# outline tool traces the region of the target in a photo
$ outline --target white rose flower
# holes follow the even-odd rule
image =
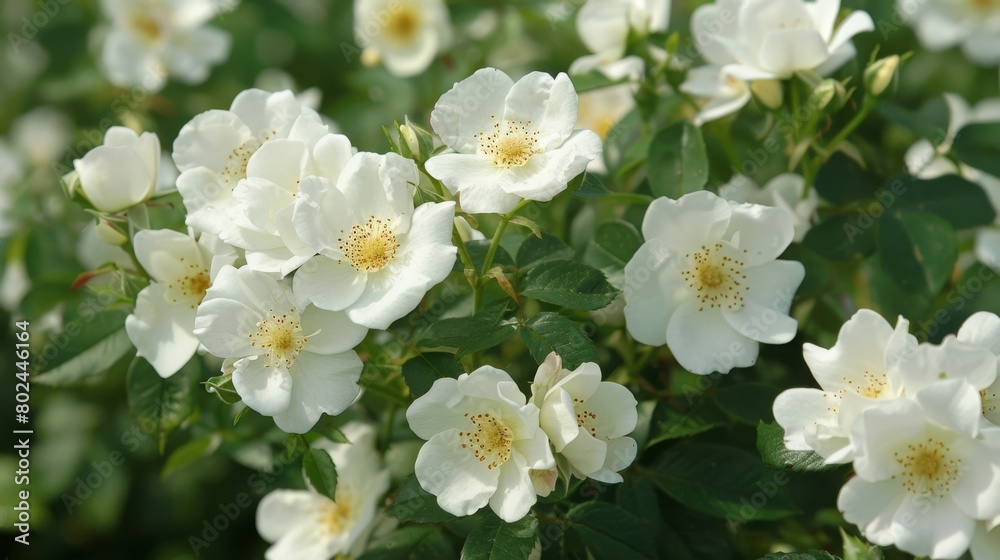
[[[260,147],[248,160],[245,176],[231,193],[235,204],[226,210],[229,224],[219,236],[227,243],[246,250],[247,264],[255,269],[266,272],[278,272],[283,276],[289,274],[317,254],[299,236],[293,223],[293,214],[301,189],[310,185],[320,192],[331,187],[355,152],[346,136],[327,133],[327,127],[309,118],[299,118],[293,126],[288,138],[269,141]]]
[[[318,114],[298,101],[293,92],[287,90],[275,93],[271,93],[257,89],[249,89],[237,95],[229,110],[210,110],[198,115],[182,128],[173,146],[173,159],[181,173],[177,180],[177,188],[182,196],[187,212],[187,225],[197,230],[219,235],[229,223],[227,209],[236,204],[231,193],[241,180],[245,178],[249,161],[259,148],[268,141],[287,138],[300,117],[318,124],[322,122]]]
[[[375,446],[375,430],[371,426],[357,422],[351,422],[340,428],[351,443],[333,443],[327,440],[317,440],[311,447],[328,451],[337,469],[337,482],[334,501],[313,490],[276,490],[266,495],[257,507],[256,516],[257,530],[264,539],[274,544],[265,553],[266,560],[326,560],[341,555],[357,557],[363,553],[369,536],[376,524],[376,514],[382,497],[389,488],[389,471],[385,469]]]
[[[1000,559],[1000,517],[993,520],[978,523],[970,545],[970,550],[973,560],[996,560]]]
[[[903,0],[897,0],[898,11],[914,26],[918,38],[924,48],[933,51],[938,51],[961,45],[965,57],[978,65],[995,66],[1000,63],[1000,4],[989,0],[923,0],[919,2]]]
[[[707,191],[697,191],[676,200],[661,198],[653,201],[646,213],[642,229],[646,241],[625,268],[626,327],[638,342],[655,346],[667,344],[680,364],[693,373],[727,372],[733,367],[749,367],[756,362],[760,343],[781,344],[789,342],[797,332],[797,321],[788,316],[795,292],[804,278],[805,270],[800,262],[775,260],[791,243],[794,233],[791,216],[778,208],[729,202]]]
[[[454,202],[426,203],[414,209],[413,197],[420,172],[413,161],[394,154],[382,155],[359,153],[350,160],[336,184],[312,177],[302,182],[293,220],[297,233],[311,249],[319,254],[296,272],[294,282],[296,296],[323,309],[345,312],[352,321],[370,328],[383,329],[415,308],[429,289],[446,278],[453,268],[458,249],[450,241],[455,208]]]
[[[628,389],[616,383],[603,382],[600,367],[594,363],[584,363],[572,372],[563,368],[561,357],[554,352],[549,354],[537,370],[532,387],[532,401],[540,410],[540,425],[552,443],[555,450],[566,458],[575,476],[579,478],[590,478],[607,483],[620,483],[624,479],[617,473],[632,463],[637,453],[636,440],[626,436],[635,429],[637,421],[637,401]]]
[[[136,234],[133,240],[136,258],[150,276],[151,283],[138,294],[134,312],[126,318],[126,332],[138,351],[138,355],[147,359],[161,377],[170,377],[188,362],[199,348],[199,340],[194,334],[196,311],[222,267],[234,264],[237,256],[233,250],[211,235],[203,234],[199,240],[172,230],[143,230]]]
[[[841,0],[817,0],[813,2],[798,0],[718,0],[712,4],[701,6],[693,12],[691,25],[697,48],[709,66],[693,69],[680,89],[693,95],[711,99],[698,116],[698,123],[719,118],[737,111],[751,99],[750,89],[745,82],[759,80],[787,79],[797,71],[812,70],[822,75],[832,73],[857,53],[850,39],[859,33],[874,30],[874,23],[866,12],[854,12],[835,27]]]
[[[864,411],[854,425],[851,436],[856,452],[854,463],[855,475],[841,490],[837,503],[846,520],[859,526],[868,540],[881,546],[893,545],[911,554],[936,558],[958,558],[968,549],[979,520],[991,519],[1000,513],[1000,429],[982,420],[979,395],[971,385],[960,378],[933,383],[910,397]]]
[[[997,358],[998,370],[998,375],[992,382],[988,382],[988,375],[983,375],[978,384],[970,380],[980,391],[984,417],[994,424],[1000,426],[1000,370],[1000,317],[992,313],[984,312],[978,312],[969,317],[960,328],[957,334],[958,341],[976,346],[988,350]]]
[[[210,67],[224,61],[228,57],[231,41],[229,34],[204,24],[218,13],[217,2],[210,0],[101,0],[102,10],[111,23],[102,48],[102,66],[110,81],[119,87],[138,86],[150,91],[158,91],[165,85],[168,73],[189,84],[200,84],[208,78]]]
[[[108,213],[118,212],[146,201],[155,194],[161,152],[159,139],[155,133],[145,132],[140,135],[126,127],[111,127],[106,131],[103,144],[91,150],[80,159],[74,161],[75,172],[66,177],[68,189],[71,195],[78,187],[97,210]]]
[[[539,408],[530,404],[507,373],[488,365],[456,379],[448,378],[436,380],[428,393],[415,400],[407,411],[407,420],[414,433],[427,441],[418,454],[414,472],[423,489],[437,496],[437,502],[442,509],[457,516],[469,516],[487,505],[504,521],[514,522],[526,516],[537,498],[530,471],[551,469],[556,465],[545,433],[539,426]]]
[[[577,119],[578,97],[568,76],[561,73],[555,78],[540,72],[531,73],[515,83],[504,73],[491,67],[478,71],[441,97],[431,116],[431,125],[451,151],[428,159],[426,166],[429,173],[443,182],[452,193],[459,193],[462,210],[472,213],[508,213],[523,199],[548,201],[567,188],[567,183],[585,170],[588,164],[601,154],[601,139],[591,130],[573,130]]]
[[[323,413],[335,415],[346,409],[360,393],[359,381],[362,364],[353,348],[363,340],[368,330],[353,323],[342,313],[329,312],[310,307],[300,308],[296,303],[289,285],[265,273],[246,268],[224,267],[207,293],[195,319],[195,334],[211,354],[228,360],[234,369],[232,378],[235,389],[248,406],[265,416],[273,416],[278,428],[290,433],[307,433]]]
[[[414,76],[426,70],[438,54],[449,46],[452,34],[448,9],[443,0],[356,0],[354,7],[354,29],[357,42],[364,49],[363,58],[371,60],[381,60],[392,74],[402,77]]]
[[[641,36],[666,31],[669,24],[671,0],[588,0],[580,9],[577,15],[576,24],[579,35],[585,46],[594,54],[584,57],[575,63],[580,71],[585,71],[601,65],[621,59],[625,54],[630,31]]]
[[[786,173],[775,177],[761,188],[751,179],[742,175],[735,176],[727,183],[719,187],[719,196],[734,202],[758,204],[784,209],[792,217],[795,232],[794,241],[801,242],[810,228],[819,202],[816,190],[806,188],[805,180],[801,175]]]

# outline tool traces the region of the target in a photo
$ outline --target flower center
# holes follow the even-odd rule
[[[152,17],[148,15],[142,14],[131,17],[129,22],[133,30],[142,38],[151,43],[159,41],[162,36],[162,30],[160,24]]]
[[[325,528],[328,534],[332,535],[342,533],[349,528],[353,513],[349,498],[345,495],[344,489],[337,487],[337,502],[330,502],[325,505],[321,512],[321,526]]]
[[[698,311],[702,311],[707,307],[711,309],[719,308],[734,311],[744,308],[744,293],[748,288],[741,282],[747,278],[742,269],[745,262],[723,253],[730,252],[721,242],[710,247],[703,245],[699,251],[686,254],[690,267],[682,272],[682,277],[693,291],[701,304]]]
[[[845,379],[846,383],[857,393],[863,396],[874,399],[879,399],[885,393],[888,383],[886,373],[876,374],[866,371],[864,375],[864,385],[855,385],[853,380]]]
[[[480,152],[491,157],[494,165],[506,169],[524,166],[536,152],[538,143],[538,131],[531,131],[529,126],[533,123],[529,120],[525,122],[511,121],[495,122],[492,132],[482,132],[476,135],[479,140]]]
[[[400,7],[395,11],[390,14],[390,18],[385,27],[389,37],[401,42],[411,40],[416,33],[420,25],[420,14],[413,6],[406,5]]]
[[[587,425],[597,419],[597,414],[585,409],[584,406],[584,400],[574,398],[574,409],[578,426],[583,428],[589,432],[592,436],[597,437],[597,429],[595,425]]]
[[[473,425],[472,431],[459,431],[459,437],[463,440],[462,449],[471,448],[475,457],[481,462],[487,463],[487,468],[491,470],[502,465],[510,459],[513,439],[513,432],[503,424],[500,419],[488,413],[465,415]]]
[[[902,470],[900,475],[904,489],[914,494],[921,495],[932,495],[939,498],[945,496],[950,492],[952,484],[957,481],[960,473],[961,460],[952,457],[950,448],[945,443],[929,437],[925,442],[908,445],[903,453],[895,453],[895,460]],[[893,479],[898,478],[894,474]]]
[[[235,149],[228,156],[228,161],[226,166],[221,172],[224,181],[230,189],[234,188],[239,181],[246,178],[247,168],[249,160],[263,144],[269,140],[278,133],[272,130],[270,134],[265,136],[261,139],[251,138]]]
[[[974,9],[983,12],[990,12],[1000,7],[1000,1],[996,0],[969,0],[969,5]]]
[[[267,359],[266,368],[274,366],[282,366],[287,369],[293,365],[296,358],[304,349],[308,341],[308,336],[303,336],[298,312],[293,308],[286,314],[278,315],[271,309],[264,319],[256,323],[257,331],[248,335],[252,346],[258,349]]]
[[[185,275],[177,277],[167,285],[166,296],[170,302],[174,304],[187,305],[194,309],[201,303],[211,285],[210,274],[208,270],[199,264],[191,263],[186,265]],[[184,262],[184,257],[179,260]]]
[[[986,389],[980,391],[983,413],[984,415],[992,413],[997,410],[996,399],[996,393]]]
[[[337,240],[340,244],[339,248],[353,268],[361,272],[378,272],[390,264],[395,257],[399,246],[389,220],[384,220],[371,216],[366,223],[353,226],[349,233],[341,230],[342,237]],[[343,259],[337,262],[342,263]]]

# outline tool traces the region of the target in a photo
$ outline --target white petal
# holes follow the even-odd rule
[[[406,418],[411,430],[419,437],[428,440],[436,434],[453,429],[457,430],[464,427],[468,422],[461,413],[454,409],[465,397],[458,391],[457,380],[450,378],[436,379],[428,392],[415,400],[406,411]]]
[[[264,318],[259,310],[251,308],[242,302],[224,298],[211,298],[213,287],[199,307],[195,322],[194,333],[198,338],[213,355],[223,358],[239,358],[256,354],[256,350],[251,346],[248,337],[257,322]]]
[[[252,133],[239,117],[230,111],[218,110],[209,110],[196,116],[182,128],[173,146],[173,159],[179,170],[184,172],[204,166],[215,173],[221,172],[229,165],[231,153],[252,138]]]
[[[294,206],[292,221],[297,234],[312,250],[338,258],[343,255],[339,247],[345,231],[350,230],[358,221],[346,197],[329,179],[313,176],[304,179],[299,185],[300,191]]]
[[[839,49],[848,42],[851,38],[860,33],[875,30],[874,23],[870,15],[866,12],[858,10],[851,13],[840,24],[829,43],[828,50],[833,52]]]
[[[511,459],[500,467],[496,490],[489,500],[491,508],[501,519],[509,523],[515,522],[527,515],[530,510],[531,506],[535,504],[537,497],[527,466],[523,463],[523,459],[517,455],[513,455]]]
[[[586,427],[595,427],[597,435],[602,438],[614,439],[632,433],[636,426],[638,420],[637,411],[637,401],[629,389],[617,383],[609,382],[601,382],[593,395],[586,399],[582,406],[589,412],[595,414],[596,418],[588,420]]]
[[[552,150],[563,145],[572,133],[577,120],[578,106],[578,98],[572,83],[566,73],[560,73],[554,79],[551,75],[541,72],[532,72],[519,80],[510,90],[506,98],[503,116],[505,120],[523,123],[531,131],[537,131],[538,148],[542,151]]]
[[[296,299],[303,302],[307,301],[322,309],[332,311],[341,311],[353,305],[365,290],[367,283],[367,274],[359,272],[347,263],[341,263],[323,256],[318,256],[311,259],[298,270],[293,279],[293,283]]]
[[[427,290],[445,279],[452,270],[456,260],[457,249],[451,241],[455,210],[455,205],[452,201],[441,203],[426,203],[416,208],[414,212],[410,231],[406,233],[397,252],[397,265],[420,274],[428,279]]]
[[[512,210],[521,199],[517,196],[507,192],[500,186],[503,182],[500,177],[500,173],[488,157],[483,155],[446,153],[430,158],[426,163],[426,169],[431,176],[442,181],[452,193],[459,193],[462,211],[473,213],[506,213]]]
[[[624,310],[627,329],[636,340],[648,345],[659,346],[666,343],[667,327],[671,317],[678,306],[684,299],[687,290],[673,257],[662,241],[658,239],[652,239],[643,244],[626,266],[624,295],[626,303]]]
[[[732,214],[732,208],[729,202],[708,191],[698,191],[684,196],[677,200],[666,198],[658,198],[651,203],[645,215],[642,226],[643,235],[646,240],[657,239],[679,253],[684,253],[697,248],[708,241],[715,241],[722,239],[727,230]]]
[[[747,251],[741,257],[749,268],[773,261],[790,245],[794,237],[794,222],[788,212],[779,208],[754,204],[743,204],[730,202],[732,209],[731,217],[724,238],[732,241],[739,249]]]
[[[352,351],[340,354],[326,355],[315,354],[307,350],[298,356],[290,371],[292,383],[289,401],[286,408],[273,415],[276,425],[287,433],[306,433],[313,427],[323,413],[334,415],[339,414],[352,404],[360,393],[360,387],[357,383],[360,378],[363,365],[357,354]]]
[[[524,166],[508,170],[504,173],[502,187],[505,191],[523,198],[544,202],[550,200],[567,188],[569,181],[585,171],[589,163],[596,160],[603,150],[602,141],[597,134],[589,130],[579,130],[572,133],[564,146],[532,156]]]
[[[383,219],[390,219],[399,224],[397,231],[407,231],[414,211],[413,200],[415,186],[419,181],[419,172],[413,161],[394,154],[380,155],[361,152],[352,157],[338,180],[337,187],[345,196],[359,219],[367,220],[369,216]]]
[[[327,311],[313,307],[308,307],[300,314],[302,331],[308,334],[307,352],[323,355],[338,354],[350,350],[357,346],[366,336],[368,329],[355,324],[348,319],[344,313]]]
[[[671,317],[667,331],[667,343],[679,364],[692,373],[705,375],[715,372],[727,373],[734,367],[749,367],[756,363],[759,350],[759,343],[735,331],[726,321],[721,312],[714,310],[699,311],[699,303],[691,301],[680,305]]]
[[[137,259],[154,280],[167,283],[172,282],[187,275],[190,271],[189,266],[207,267],[203,254],[195,240],[189,236],[172,230],[143,230],[136,233],[133,242]]]
[[[592,479],[611,484],[617,483],[621,483],[623,479],[619,472],[631,465],[635,458],[638,452],[636,441],[629,437],[614,438],[608,442],[608,449],[606,455],[605,463],[601,469],[589,475]]]
[[[300,525],[293,528],[265,551],[265,560],[328,560],[332,553],[330,549],[333,542],[322,526],[315,522],[307,525]],[[319,514],[313,512],[314,518]]]
[[[838,497],[837,506],[848,522],[858,525],[864,535],[870,542],[883,546],[894,545],[902,528],[895,524],[893,519],[903,500],[903,496],[899,489],[899,485],[895,481],[869,482],[855,476],[843,486]]]
[[[828,439],[822,447],[816,448],[816,438],[808,436],[816,431],[818,426],[837,426],[837,400],[832,393],[809,388],[793,388],[780,393],[773,403],[773,411],[776,421],[785,431],[784,441],[787,448],[796,451],[814,450],[826,457],[838,452],[851,445],[846,433],[842,438]]]
[[[308,153],[304,144],[297,141],[285,139],[279,139],[265,142],[248,160],[246,173],[248,178],[257,178],[272,183],[293,194],[297,192],[297,186],[304,173],[308,160]]]
[[[173,375],[193,357],[199,346],[199,340],[193,334],[195,310],[183,305],[172,305],[166,301],[163,285],[153,282],[138,294],[134,313],[126,318],[125,327],[129,338],[138,350],[137,355],[146,358],[161,377],[167,378]]]
[[[899,549],[918,556],[926,556],[936,558],[959,558],[968,548],[975,530],[975,521],[962,513],[953,501],[945,499],[937,502],[930,506],[929,511],[926,503],[919,503],[915,500],[910,500],[912,507],[902,508],[896,515],[896,525],[901,528],[895,543]]]
[[[262,357],[258,359],[245,358],[238,363],[232,378],[234,387],[246,405],[265,416],[272,416],[283,411],[289,406],[293,384],[293,379],[286,369],[278,367],[265,367],[266,359]]]
[[[177,190],[181,194],[187,213],[186,224],[196,230],[218,235],[226,228],[230,221],[225,211],[235,203],[232,197],[232,189],[235,185],[228,185],[216,174],[205,167],[199,167],[182,172],[177,180]]]
[[[560,451],[569,461],[572,467],[581,473],[588,476],[602,468],[607,456],[608,446],[607,442],[596,438],[587,433],[582,428],[578,428],[580,434]]]
[[[558,389],[549,394],[540,408],[539,420],[541,427],[551,441],[556,452],[562,452],[567,445],[580,435],[580,429],[575,416],[573,397],[564,390]]]
[[[812,69],[818,66],[826,60],[829,54],[826,43],[817,31],[809,29],[788,29],[769,32],[760,46],[758,55],[762,68],[781,76],[790,76],[794,71]]]
[[[88,152],[83,159],[74,161],[74,166],[79,175],[80,184],[84,194],[94,207],[103,212],[118,212],[144,201],[155,187],[155,176],[137,152],[131,148],[108,146],[100,146]]]
[[[431,117],[431,126],[448,147],[460,153],[474,154],[478,148],[479,143],[475,136],[485,131],[491,130],[496,119],[503,115],[505,98],[515,83],[504,73],[492,68],[485,68],[478,71],[468,78],[458,83],[438,100]]]
[[[981,399],[977,390],[967,382],[961,379],[947,379],[933,384],[917,392],[914,398],[921,405],[929,419],[942,426],[971,438],[977,437],[982,408]]]
[[[987,312],[977,312],[970,316],[962,325],[956,335],[959,341],[979,346],[988,349],[996,355],[1000,355],[1000,317],[993,313]]]
[[[318,509],[327,499],[318,494],[299,490],[275,490],[264,496],[257,507],[256,514],[256,527],[262,538],[269,542],[275,542],[296,527],[314,524],[317,517],[316,513]]]
[[[211,65],[223,62],[228,55],[232,39],[229,34],[213,27],[203,27],[177,33],[173,38],[172,44],[164,52],[165,58],[164,62],[171,75],[188,84],[199,84],[208,79]]]
[[[437,496],[437,502],[440,507],[453,515],[462,516],[470,515],[489,503],[490,498],[497,489],[501,469],[488,469],[485,462],[480,462],[469,449],[461,449],[462,440],[458,435],[457,428],[434,435],[420,450],[415,465],[415,473],[422,488],[428,492]]]

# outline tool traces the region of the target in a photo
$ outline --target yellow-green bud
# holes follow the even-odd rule
[[[783,95],[781,82],[777,80],[758,80],[751,83],[751,90],[756,99],[764,106],[771,109],[777,109],[781,107],[783,103]]]
[[[879,97],[889,90],[897,76],[901,58],[897,55],[893,55],[873,62],[864,72],[864,83],[868,92],[875,97]]]

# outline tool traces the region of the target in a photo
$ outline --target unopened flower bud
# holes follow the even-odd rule
[[[900,58],[897,54],[873,62],[864,72],[864,83],[866,88],[871,95],[878,97],[883,95],[890,87],[897,76],[900,62]]]
[[[757,80],[752,83],[751,90],[756,99],[762,104],[768,108],[773,109],[777,109],[781,107],[783,103],[783,96],[781,82],[777,80]]]
[[[118,228],[114,224],[101,218],[95,228],[96,235],[103,241],[108,244],[114,246],[120,246],[124,244],[128,241],[128,237]]]

